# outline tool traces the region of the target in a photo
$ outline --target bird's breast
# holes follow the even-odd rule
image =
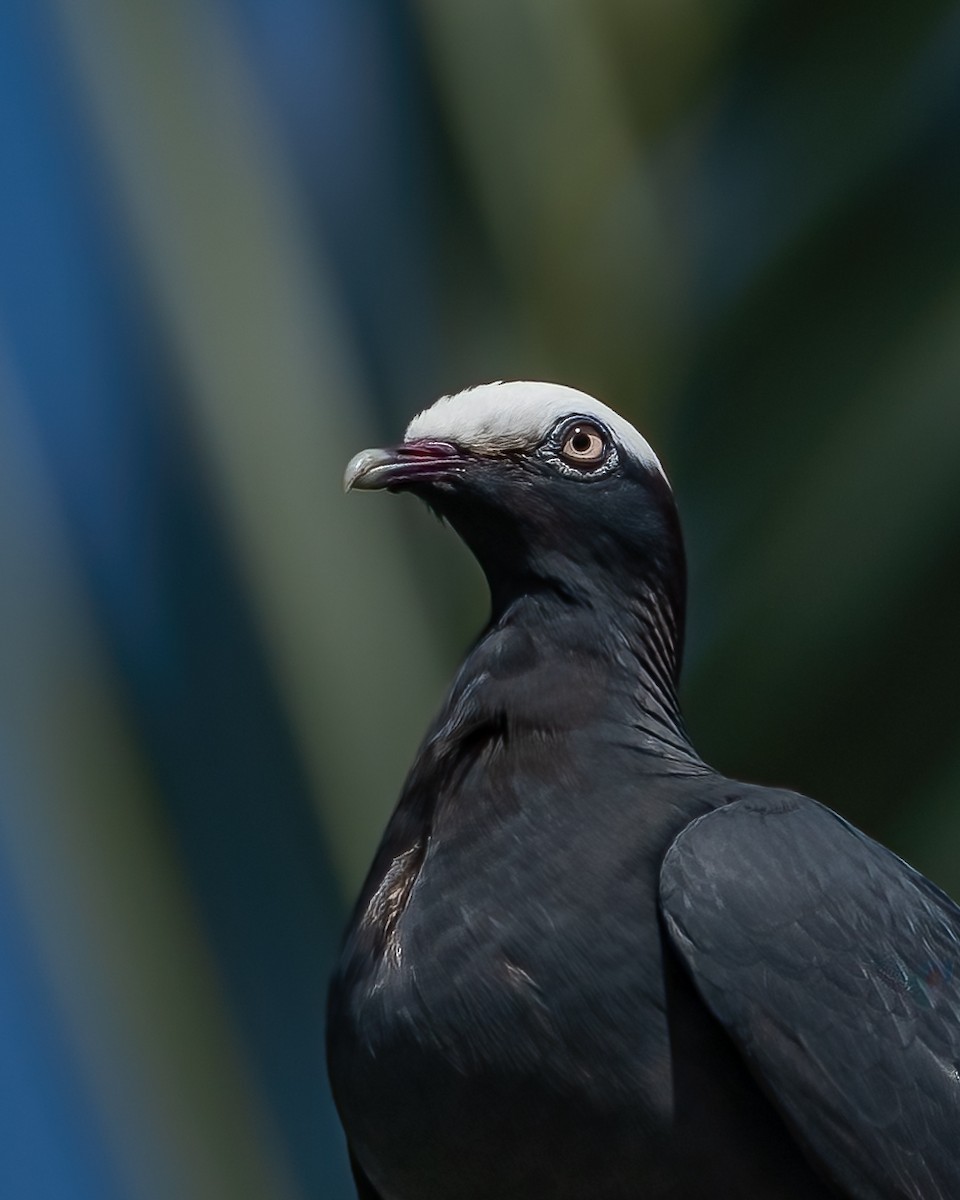
[[[375,1164],[411,1160],[410,1178],[437,1177],[437,1195],[470,1195],[461,1182],[444,1185],[440,1177],[474,1158],[483,1146],[497,1147],[496,1162],[475,1162],[476,1177],[489,1176],[480,1194],[525,1194],[494,1187],[531,1167],[531,1146],[541,1146],[545,1178],[553,1178],[550,1156],[588,1154],[590,1125],[629,1118],[631,1144],[654,1139],[669,1119],[670,1079],[655,893],[637,886],[638,866],[627,847],[604,850],[579,822],[564,820],[561,799],[551,819],[501,799],[499,820],[466,819],[395,852],[355,925],[334,991],[330,1028],[331,1076],[354,1146],[375,1173]]]

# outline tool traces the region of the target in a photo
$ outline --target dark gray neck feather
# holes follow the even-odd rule
[[[699,763],[685,733],[677,696],[681,632],[673,607],[653,592],[635,594],[616,605],[598,591],[593,598],[543,589],[516,596],[492,621],[464,662],[424,748],[426,759],[454,754],[466,739],[482,738],[488,734],[561,736],[594,725],[615,728],[664,765]]]

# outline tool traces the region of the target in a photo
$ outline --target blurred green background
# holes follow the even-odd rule
[[[0,1195],[11,1200],[344,1200],[352,1193],[322,1065],[323,996],[341,925],[421,732],[485,609],[482,582],[465,552],[409,499],[341,497],[341,468],[356,449],[398,438],[409,416],[442,393],[494,378],[547,378],[583,387],[626,413],[651,438],[673,479],[688,537],[692,597],[684,693],[690,728],[703,755],[728,773],[802,789],[841,810],[960,895],[960,5],[676,0],[4,0],[0,23]]]

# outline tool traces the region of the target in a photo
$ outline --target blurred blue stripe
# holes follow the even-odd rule
[[[51,988],[37,961],[31,930],[14,893],[4,843],[0,839],[0,1196],[15,1200],[120,1200],[121,1193],[65,1033],[51,999]],[[3,744],[0,739],[0,796],[5,804],[30,804],[30,798],[7,768]]]
[[[186,435],[172,377],[140,286],[89,131],[80,124],[67,70],[35,4],[14,1],[0,7],[0,102],[9,118],[0,124],[0,150],[8,175],[0,196],[0,313],[17,379],[40,440],[107,646],[122,676],[131,712],[150,759],[258,1078],[306,1195],[348,1196],[347,1172],[323,1069],[322,1032],[325,984],[342,917],[310,797],[266,670],[258,639]],[[0,1041],[14,1038],[5,1025]]]
[[[100,171],[94,142],[78,120],[78,97],[69,90],[70,72],[42,19],[44,8],[25,0],[0,5],[0,110],[7,116],[0,124],[0,155],[7,175],[0,194],[0,311],[14,369],[43,433],[54,466],[55,486],[65,501],[82,492],[84,509],[65,503],[65,516],[94,570],[123,554],[125,571],[114,579],[116,616],[126,623],[127,634],[153,640],[159,662],[164,648],[156,639],[156,572],[147,507],[150,478],[132,470],[131,457],[149,458],[153,434],[140,417],[147,393],[160,393],[165,384],[142,321],[136,285],[117,232],[123,225]],[[140,627],[129,626],[136,614],[143,618]]]
[[[350,0],[229,0],[238,29],[244,36],[245,51],[273,107],[274,126],[284,136],[289,164],[306,197],[324,267],[335,274],[341,308],[348,316],[371,394],[388,412],[391,404],[401,418],[432,396],[441,352],[438,227],[442,216],[444,168],[422,46],[408,5],[390,0],[372,0],[359,6]]]

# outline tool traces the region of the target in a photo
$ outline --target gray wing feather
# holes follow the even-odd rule
[[[671,938],[708,1007],[729,1032],[760,1083],[814,1161],[847,1195],[868,1200],[960,1198],[960,910],[947,896],[902,861],[829,810],[803,797],[760,790],[697,819],[678,836],[665,858],[661,874],[661,906]]]

